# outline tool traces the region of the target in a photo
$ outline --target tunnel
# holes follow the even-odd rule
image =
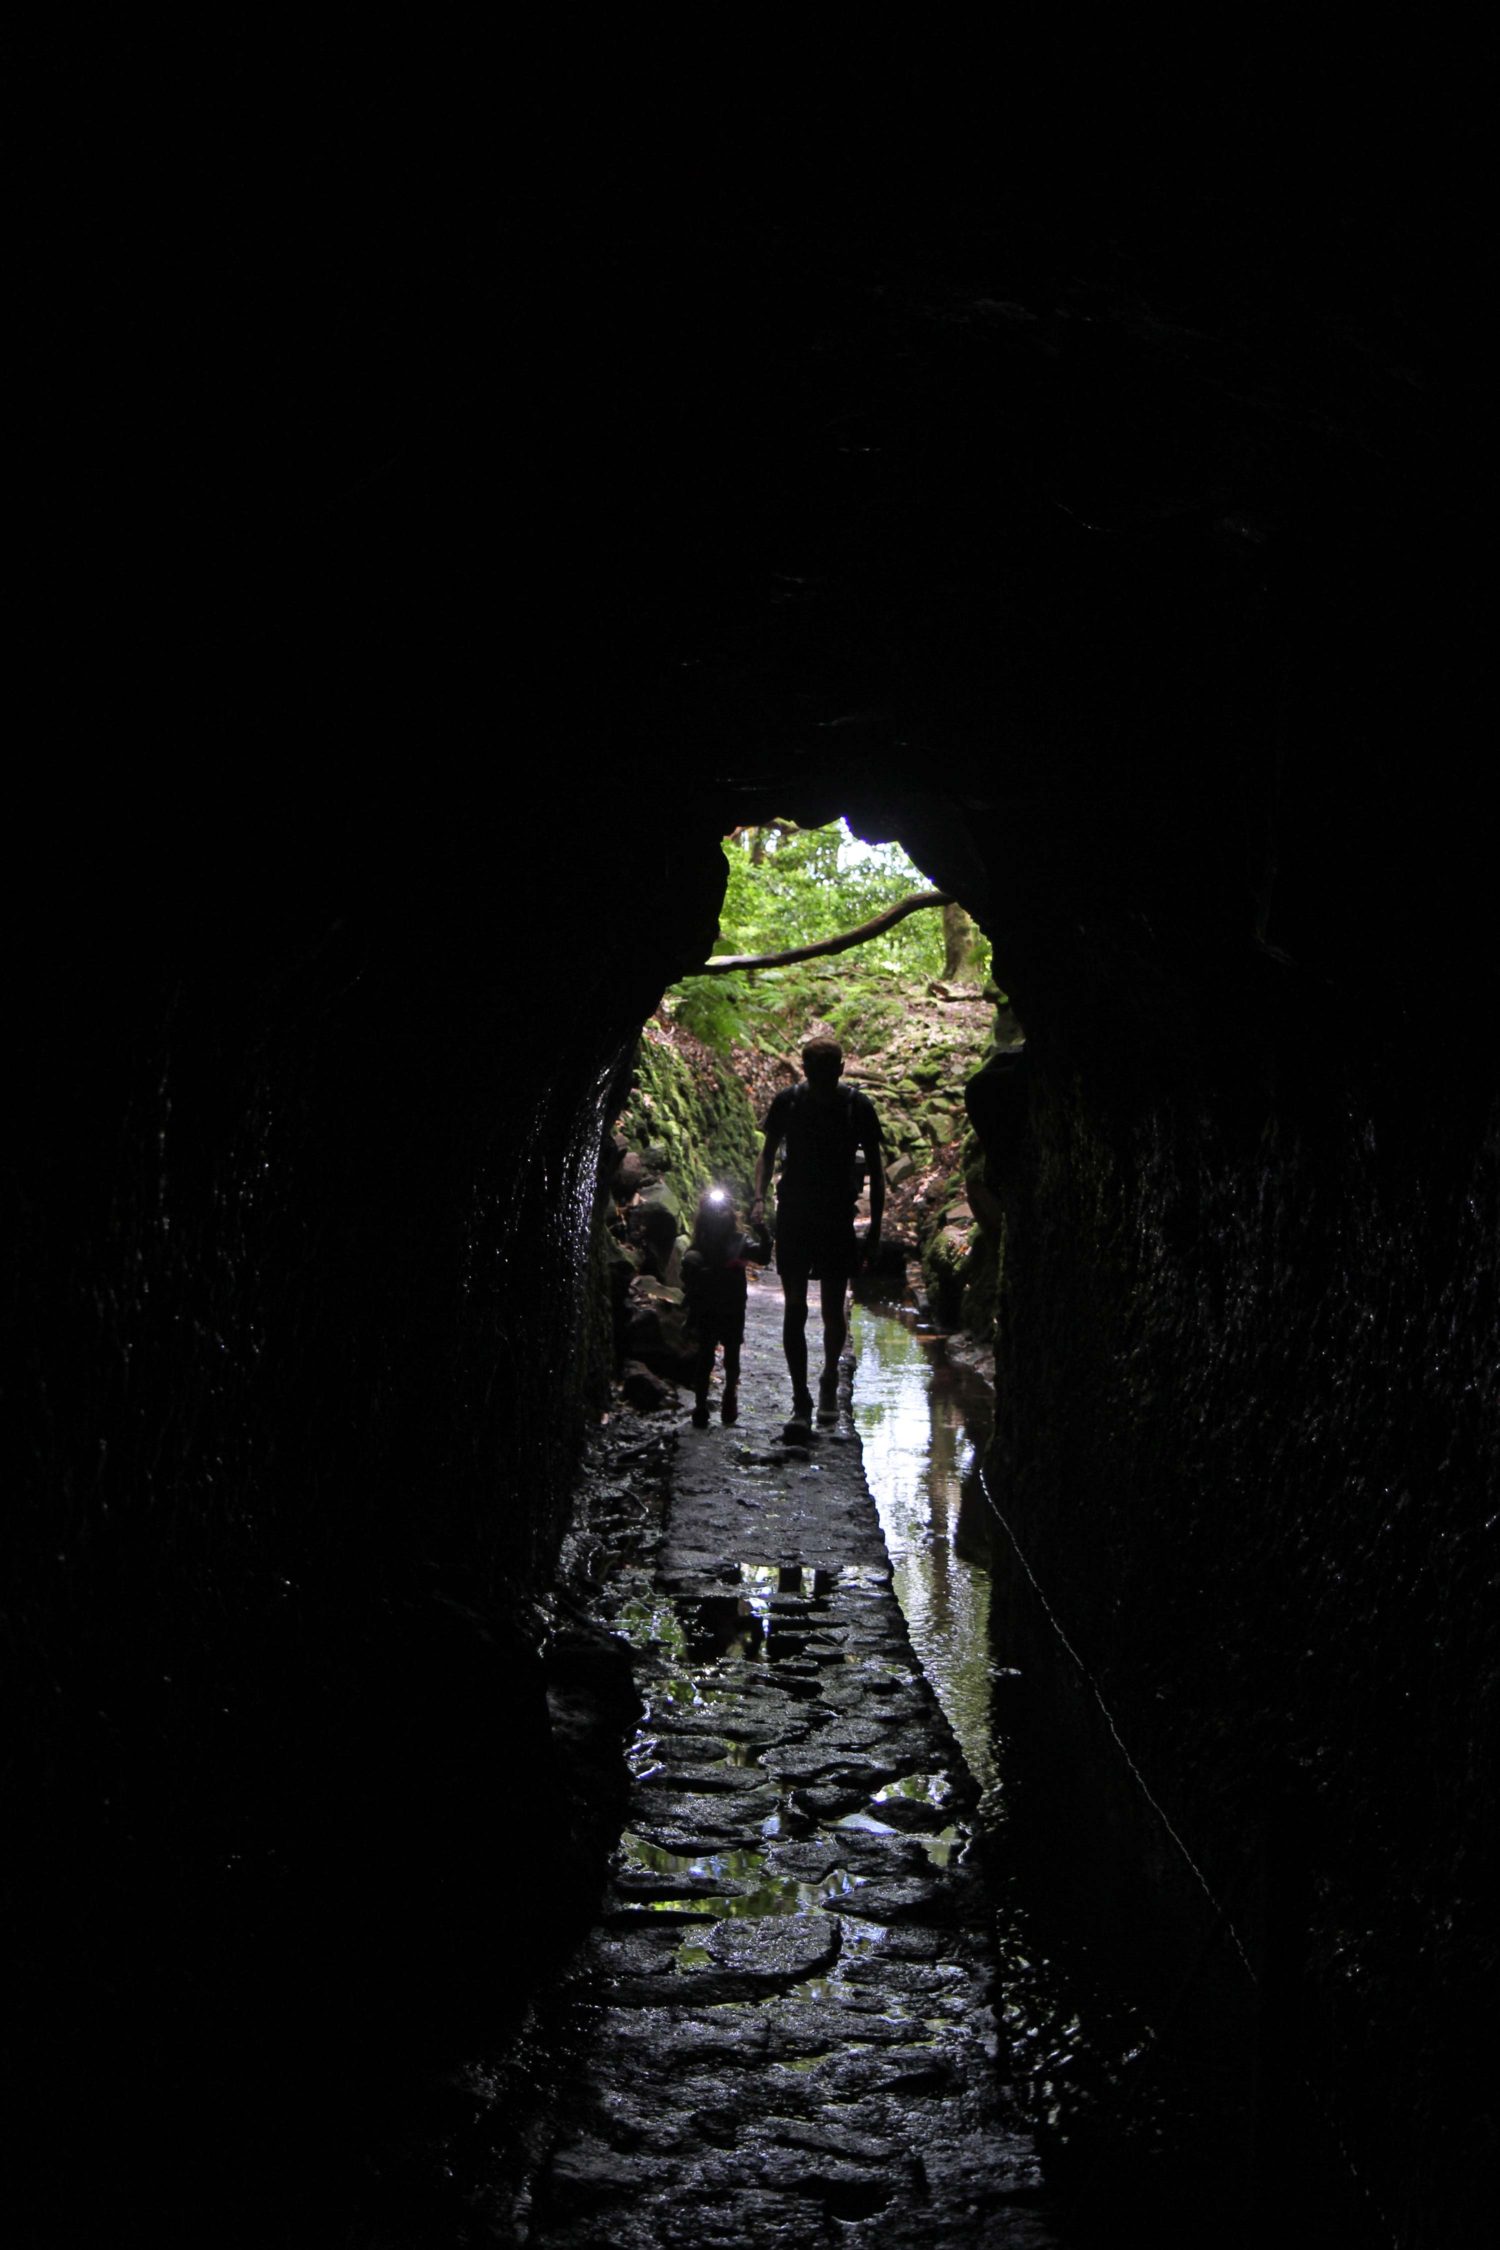
[[[370,2147],[417,2111],[446,2056],[506,2036],[587,1923],[618,1808],[610,1760],[572,1772],[548,1722],[549,1600],[583,1432],[610,1380],[590,1308],[590,1212],[637,1035],[665,988],[712,950],[730,828],[783,816],[895,839],[980,922],[1026,1035],[1026,1066],[967,1090],[1008,1228],[990,1481],[1028,1566],[1007,1595],[1033,1856],[1058,1912],[1166,1990],[1189,1955],[1240,2130],[1250,2239],[1311,2240],[1276,2200],[1300,2133],[1338,2150],[1352,2240],[1443,2247],[1478,2238],[1497,2185],[1487,2052],[1494,1993],[1497,1135],[1492,821],[1484,815],[1475,240],[1462,114],[1426,121],[1427,165],[1384,163],[1378,133],[1333,164],[1268,165],[1264,113],[1238,110],[1170,190],[1152,169],[1051,173],[1041,125],[897,158],[877,135],[770,165],[708,133],[641,141],[598,118],[570,163],[521,135],[494,182],[426,209],[380,124],[343,122],[295,189],[194,146],[195,194],[150,169],[87,236],[88,287],[42,276],[23,640],[37,742],[11,838],[7,1661],[8,2113],[24,2239],[142,2238],[342,2240]]]

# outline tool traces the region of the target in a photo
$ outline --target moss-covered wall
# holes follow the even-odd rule
[[[707,1187],[718,1182],[734,1191],[742,1214],[750,1197],[759,1144],[758,1126],[745,1089],[725,1060],[681,1033],[667,1034],[655,1024],[646,1026],[637,1051],[634,1082],[619,1127],[631,1147],[642,1152],[654,1146],[665,1151],[665,1170],[689,1229],[699,1197]]]

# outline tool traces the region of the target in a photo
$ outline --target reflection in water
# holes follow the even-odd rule
[[[987,1386],[946,1365],[941,1344],[923,1341],[891,1311],[855,1304],[852,1335],[859,1357],[852,1398],[866,1475],[877,1504],[910,1637],[984,1796],[981,1810],[994,1835],[1001,1832],[1002,1808],[994,1745],[992,1691],[1004,1669],[993,1662],[989,1641],[989,1518],[977,1472],[992,1431],[993,1405]],[[996,1907],[1001,1977],[997,2010],[1015,2092],[1050,2164],[1106,2177],[1131,2137],[1146,2148],[1165,2141],[1156,2090],[1148,2081],[1156,2038],[1135,2006],[1112,1986],[1097,1984],[1091,1967],[1054,1926],[1043,1941],[1016,1885],[1013,1851],[1007,1849]]]
[[[988,1387],[946,1365],[941,1344],[923,1340],[888,1309],[855,1304],[852,1333],[859,1360],[853,1390],[854,1416],[912,1644],[984,1795],[982,1810],[993,1841],[1004,1835],[1007,1848],[991,1855],[1000,1975],[996,2009],[1015,2095],[1041,2144],[1051,2180],[1075,2200],[1088,2240],[1114,2240],[1121,2183],[1153,2197],[1153,2223],[1162,2231],[1164,2191],[1177,2215],[1162,2237],[1173,2242],[1230,2239],[1232,2223],[1215,2217],[1226,2148],[1235,2146],[1238,2094],[1200,2089],[1197,2048],[1175,2027],[1176,2046],[1165,2042],[1114,1959],[1099,1961],[1051,1913],[1051,1890],[1026,1892],[1016,1870],[1015,1831],[1004,1827],[994,1745],[993,1688],[1005,1669],[992,1660],[989,1639],[989,1516],[977,1473],[993,1427]]]
[[[876,1502],[893,1567],[894,1583],[915,1651],[936,1693],[976,1780],[988,1794],[996,1782],[990,1713],[994,1671],[988,1635],[989,1593],[987,1518],[976,1474],[991,1432],[992,1408],[986,1385],[944,1364],[941,1345],[923,1341],[890,1311],[855,1303],[851,1335],[858,1359],[853,1391],[854,1419],[862,1442],[865,1472]]]

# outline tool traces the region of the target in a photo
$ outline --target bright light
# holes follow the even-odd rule
[[[841,817],[838,824],[840,831],[837,862],[841,871],[864,863],[870,860],[878,860],[885,847],[877,844],[873,845],[853,835],[846,820]]]
[[[845,818],[841,817],[837,825],[840,833],[837,856],[837,864],[841,872],[869,864],[909,876],[919,885],[927,879],[910,859],[900,844],[892,840],[869,842],[853,835]]]

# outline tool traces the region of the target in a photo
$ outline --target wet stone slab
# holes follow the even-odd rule
[[[838,1425],[791,1449],[778,1440],[787,1403],[777,1288],[752,1288],[738,1429],[680,1430],[667,1520],[648,1587],[632,1580],[638,1679],[645,1706],[627,1823],[597,1931],[570,1971],[549,2022],[560,2052],[547,2103],[528,2128],[537,2162],[510,2214],[514,2240],[566,2250],[703,2250],[714,2244],[922,2246],[922,2250],[1051,2250],[1034,2150],[1014,2125],[995,2075],[990,1953],[983,1894],[966,1861],[974,1791],[948,1727],[912,1655],[844,1394]]]
[[[668,1791],[711,1795],[746,1796],[765,1793],[764,1777],[753,1768],[722,1762],[712,1765],[700,1764],[696,1758],[692,1764],[679,1764],[674,1760],[639,1778],[642,1788],[664,1794]]]
[[[704,1947],[714,1961],[759,1981],[780,1986],[823,1974],[831,1969],[839,1954],[841,1933],[839,1919],[821,1913],[809,1912],[786,1916],[769,1916],[719,1922],[707,1935]]]
[[[777,1800],[773,1791],[764,1791],[749,1799],[681,1794],[664,1790],[653,1792],[633,1815],[638,1832],[672,1851],[722,1848],[727,1844],[751,1841],[760,1835],[761,1823],[775,1812]]]

